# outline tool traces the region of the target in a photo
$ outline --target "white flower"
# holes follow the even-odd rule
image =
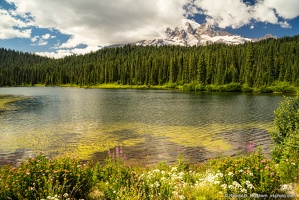
[[[216,174],[216,177],[223,177],[223,173],[219,172]]]
[[[179,195],[179,199],[185,199],[185,196],[183,195]]]
[[[228,189],[233,190],[236,188],[232,185],[230,185],[229,184]]]
[[[158,173],[161,171],[159,169],[155,169],[154,171],[153,169],[153,172]]]
[[[241,173],[244,171],[242,169],[238,171]]]
[[[68,194],[66,193],[62,196],[66,198],[68,197]]]
[[[248,189],[253,189],[254,188],[253,184],[250,184],[252,183],[248,180],[246,180],[245,183]]]
[[[241,192],[246,194],[247,192],[248,191],[244,188],[240,190],[242,191]]]
[[[225,190],[227,188],[227,184],[221,184],[223,185],[219,186]]]
[[[233,182],[232,184],[237,188],[241,188],[242,187],[238,182],[234,181]]]
[[[156,181],[155,184],[156,187],[159,187],[160,185],[158,181]]]
[[[184,174],[184,172],[179,172],[178,174],[181,178]]]
[[[214,181],[215,186],[216,185],[220,184],[220,181]]]
[[[172,167],[171,171],[173,172],[177,171],[177,167]]]
[[[295,165],[297,165],[293,162],[290,164]]]
[[[228,176],[233,176],[235,175],[231,172],[228,172]]]

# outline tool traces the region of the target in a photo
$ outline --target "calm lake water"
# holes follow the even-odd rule
[[[0,88],[0,94],[9,94],[28,97],[24,100],[12,104],[12,109],[0,113],[0,164],[10,163],[15,164],[22,160],[42,152],[51,157],[59,155],[75,156],[83,160],[105,160],[109,148],[112,153],[117,146],[122,149],[126,162],[148,165],[162,161],[172,163],[177,160],[178,154],[182,154],[192,162],[199,162],[218,155],[233,155],[247,150],[249,145],[261,146],[265,153],[269,153],[271,141],[268,131],[273,129],[274,111],[283,97],[282,95],[267,94],[187,92],[168,90],[107,89],[91,89],[48,87],[15,87],[11,88]]]

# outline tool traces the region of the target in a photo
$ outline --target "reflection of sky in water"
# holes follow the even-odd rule
[[[0,94],[26,95],[32,97],[16,104],[19,109],[5,112],[0,114],[1,125],[0,134],[1,145],[0,151],[12,152],[22,148],[50,152],[54,155],[73,152],[86,158],[97,152],[102,152],[119,145],[135,148],[126,150],[131,151],[141,151],[148,150],[153,147],[152,153],[162,160],[169,155],[168,151],[175,151],[178,145],[182,147],[183,151],[193,154],[198,159],[195,154],[203,148],[208,152],[212,152],[216,149],[226,149],[230,144],[247,143],[252,140],[261,145],[269,144],[270,138],[265,130],[272,128],[273,112],[282,99],[282,95],[273,95],[229,93],[201,93],[158,90],[142,90],[90,89],[47,87],[25,87],[21,88],[0,88]],[[134,152],[130,157],[134,158]]]

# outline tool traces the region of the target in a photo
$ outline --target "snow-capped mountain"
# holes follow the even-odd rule
[[[132,44],[145,46],[150,45],[178,45],[185,46],[204,45],[214,43],[237,44],[242,44],[249,41],[255,42],[263,39],[272,38],[277,38],[269,34],[264,37],[259,39],[245,38],[239,35],[234,35],[224,31],[220,31],[213,29],[213,27],[208,24],[199,24],[191,20],[185,19],[182,21],[182,25],[174,29],[168,28],[165,32],[165,38],[156,39],[152,40],[141,40]]]

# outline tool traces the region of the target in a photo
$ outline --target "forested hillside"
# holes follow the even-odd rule
[[[205,46],[193,47],[169,46],[153,47],[155,46],[136,46],[128,45],[116,48],[105,48],[96,52],[84,55],[66,57],[62,59],[52,59],[26,53],[17,52],[0,48],[0,86],[31,85],[37,84],[56,85],[70,84],[74,85],[87,86],[96,85],[106,83],[115,83],[127,85],[164,85],[166,84],[181,85],[193,83],[203,85],[223,85],[231,83],[237,83],[251,87],[256,87],[269,86],[278,81],[287,82],[294,86],[299,86],[299,36],[276,39],[270,39],[255,43],[248,43],[241,45],[234,45],[214,44]]]

